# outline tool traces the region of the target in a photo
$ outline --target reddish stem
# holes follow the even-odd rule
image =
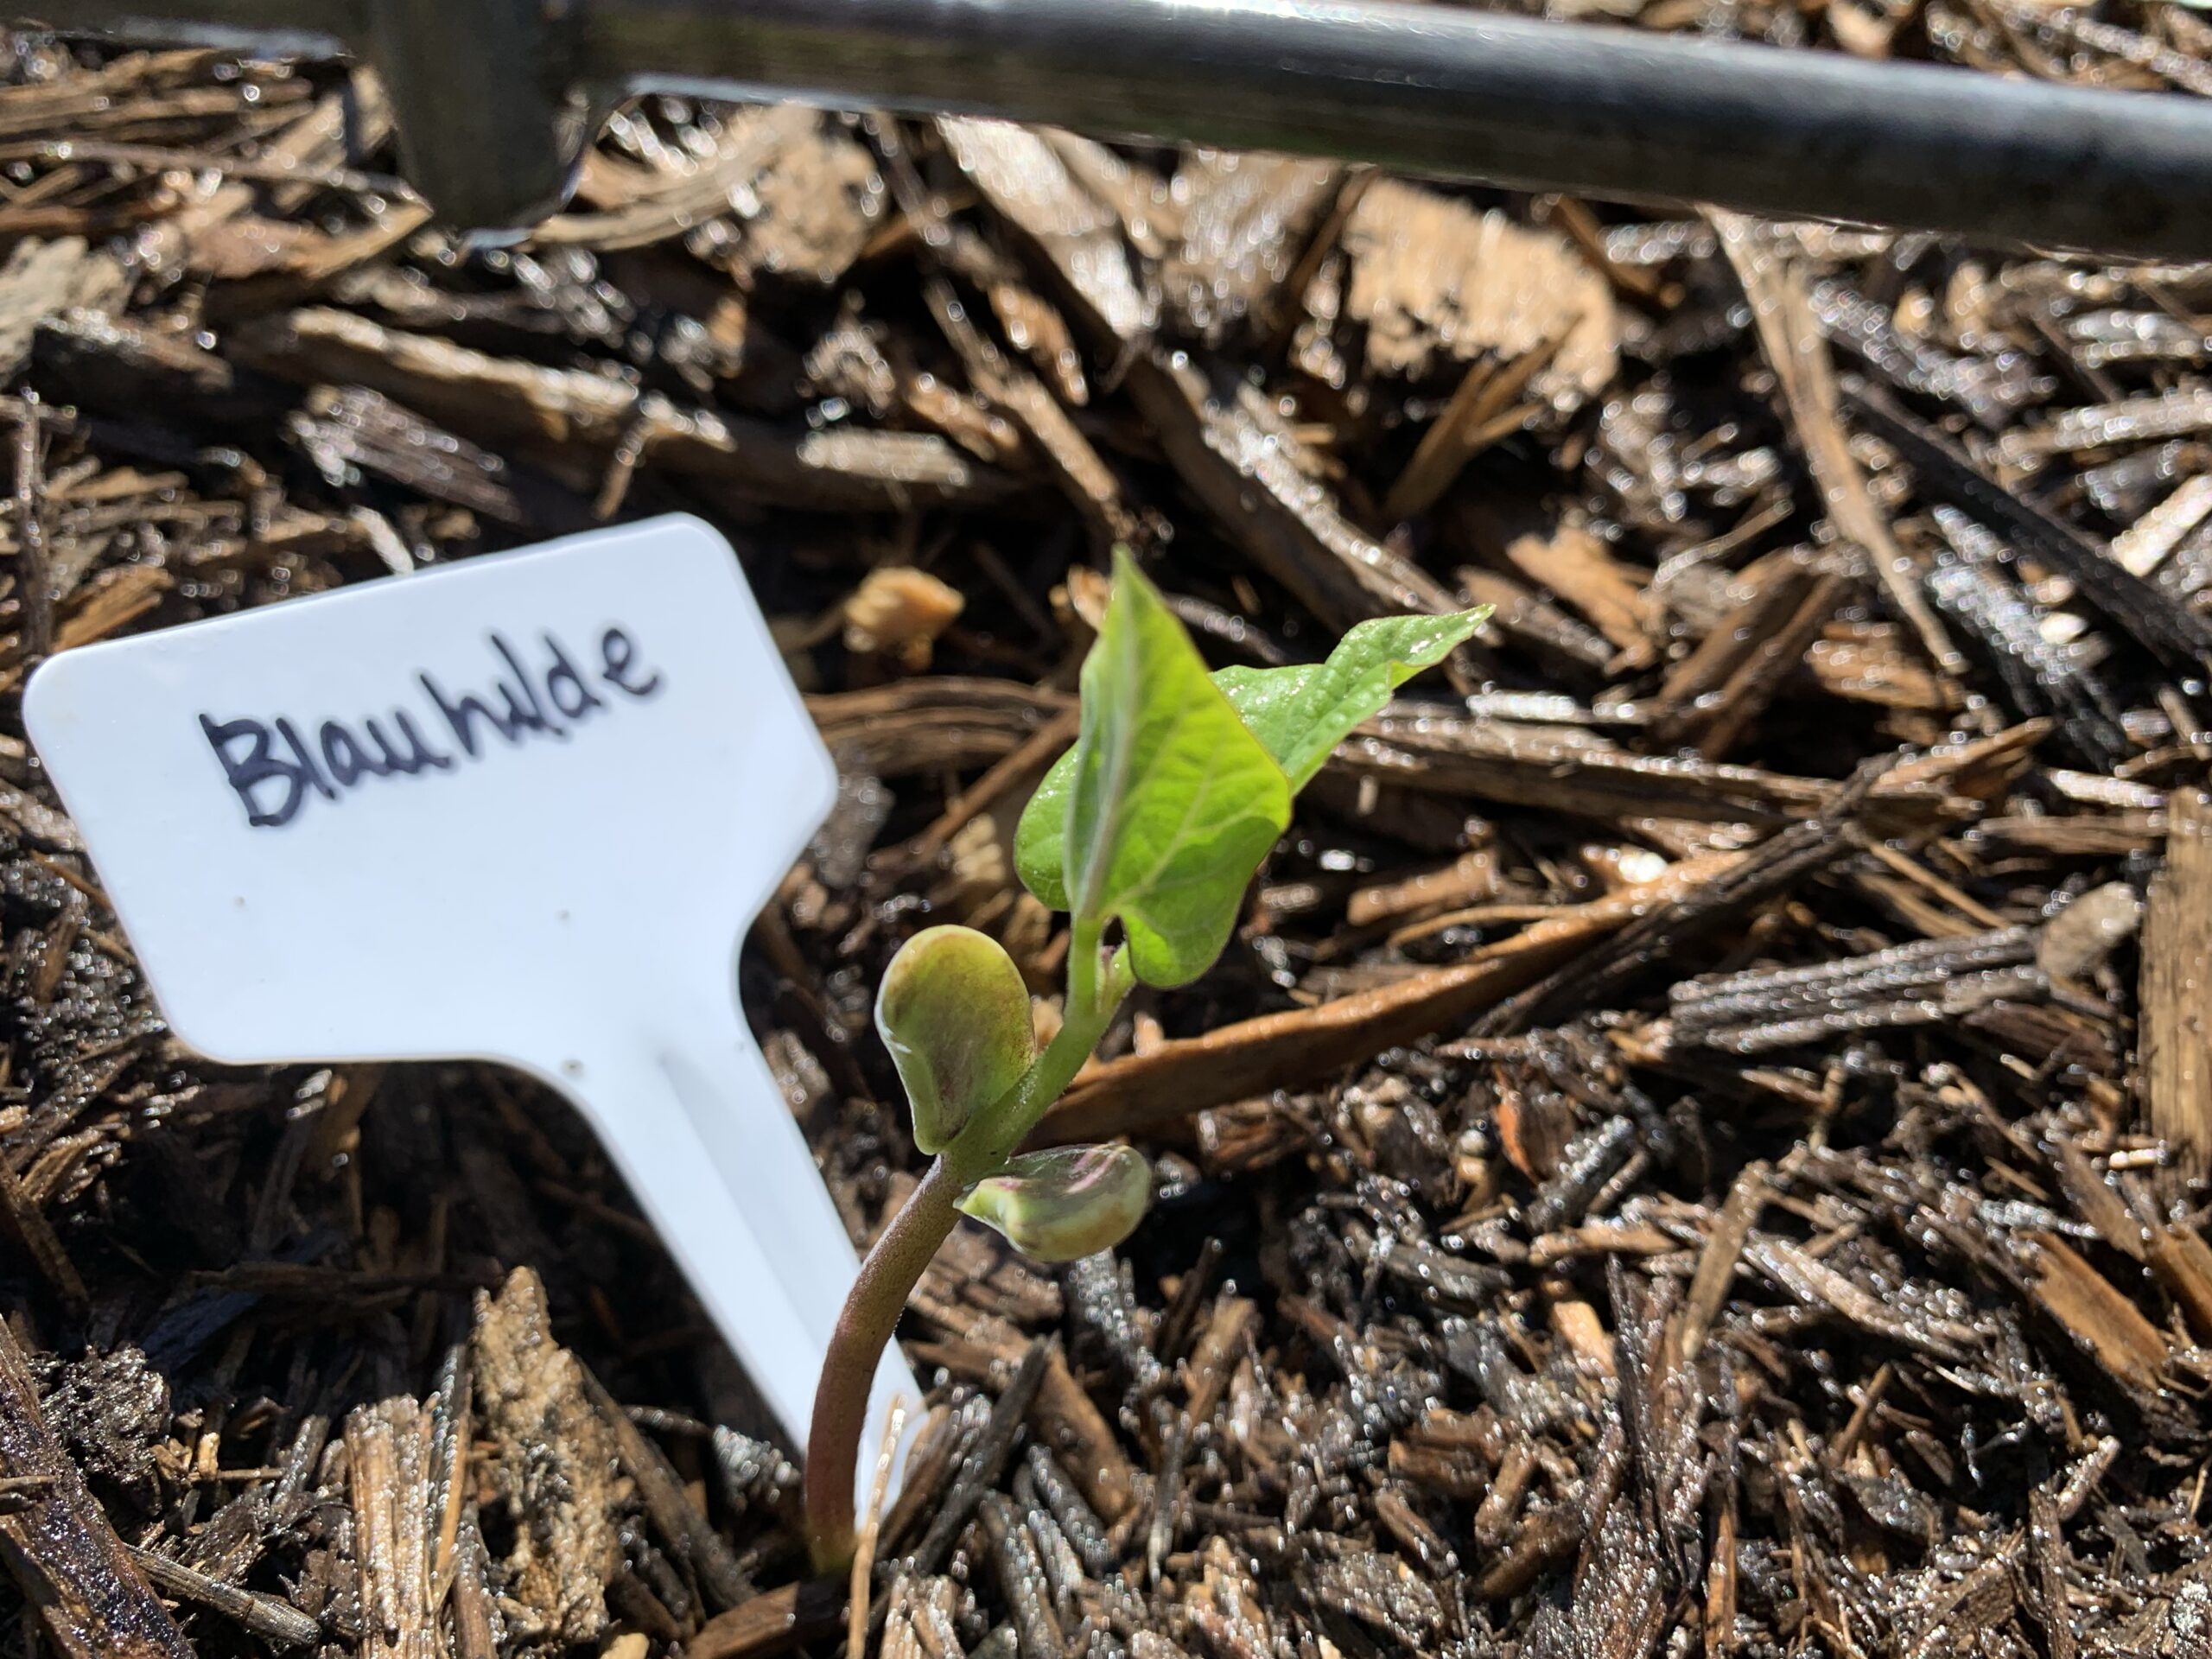
[[[936,1160],[864,1258],[831,1336],[817,1393],[810,1429],[804,1484],[809,1548],[817,1573],[842,1573],[856,1548],[854,1508],[858,1455],[876,1365],[913,1288],[959,1218],[955,1205],[962,1188],[941,1159]]]

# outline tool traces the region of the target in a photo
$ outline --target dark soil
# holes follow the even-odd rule
[[[1881,234],[1456,189],[1304,161],[1131,150],[988,123],[906,124],[658,101],[625,113],[594,154],[576,207],[511,252],[442,234],[398,183],[381,98],[363,77],[16,34],[0,87],[0,1652],[723,1658],[847,1644],[842,1586],[804,1582],[791,1462],[601,1153],[563,1102],[486,1066],[225,1071],[175,1045],[22,734],[13,694],[48,652],[672,508],[730,535],[845,776],[837,810],[753,935],[741,992],[859,1241],[919,1173],[869,1010],[877,973],[912,930],[950,919],[993,931],[1049,996],[1065,938],[1009,874],[1013,816],[1071,731],[1072,688],[1114,542],[1133,544],[1217,663],[1306,660],[1365,615],[1493,603],[1480,639],[1338,752],[1262,873],[1229,956],[1193,988],[1141,997],[1046,1133],[1135,1137],[1157,1160],[1157,1206],[1122,1253],[1047,1271],[965,1230],[931,1269],[901,1330],[932,1406],[859,1619],[897,1659],[1350,1659],[1418,1655],[2212,1655],[2203,1490],[2212,1446],[2212,1252],[2201,1236],[2211,1127],[2212,267],[2108,267]],[[1995,0],[1649,6],[1641,22],[2202,95],[2212,84],[2198,13],[2127,0],[2091,14]]]

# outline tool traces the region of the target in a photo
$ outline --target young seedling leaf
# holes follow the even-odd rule
[[[1028,992],[1018,969],[1003,948],[985,934],[961,926],[937,926],[916,933],[892,958],[878,991],[875,1021],[910,1098],[916,1146],[925,1154],[936,1154],[957,1135],[975,1112],[1011,1090],[1034,1058],[1036,1048]]]
[[[1099,636],[1082,670],[1080,726],[1066,806],[1065,881],[1072,913],[1082,922],[1122,921],[1135,976],[1154,986],[1180,986],[1203,972],[1224,949],[1247,883],[1289,820],[1291,791],[1282,772],[1213,682],[1179,619],[1123,551]]]
[[[1065,872],[1068,795],[1076,766],[1076,750],[1071,747],[1050,767],[1026,806],[1017,825],[1014,845],[1015,870],[1025,887],[1049,909],[1065,912],[1071,908]]]
[[[1338,743],[1387,705],[1394,690],[1414,675],[1439,663],[1481,626],[1491,612],[1484,607],[1446,615],[1413,614],[1372,619],[1351,629],[1324,664],[1264,670],[1235,666],[1218,671],[1213,677],[1247,724],[1285,772],[1294,790],[1302,788],[1319,771]]]
[[[1211,677],[1284,772],[1294,792],[1311,780],[1338,742],[1388,704],[1392,691],[1418,672],[1438,663],[1478,629],[1491,613],[1488,606],[1446,615],[1408,615],[1372,620],[1353,627],[1325,663],[1264,671],[1230,666]],[[1072,749],[1049,769],[1019,822],[1015,848],[1016,869],[1025,885],[1049,908],[1071,908],[1065,872],[1067,800],[1076,766]]]
[[[1001,1173],[977,1183],[958,1202],[961,1211],[999,1231],[1026,1255],[1046,1262],[1069,1262],[1116,1247],[1133,1231],[1149,1202],[1152,1179],[1145,1158],[1130,1147],[1091,1146],[1064,1147],[1014,1156]]]

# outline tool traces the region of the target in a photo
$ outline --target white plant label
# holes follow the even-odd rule
[[[29,680],[24,719],[172,1028],[213,1059],[252,1064],[479,1058],[518,1066],[552,1084],[583,1111],[796,1447],[804,1444],[817,1374],[856,1262],[838,1214],[735,1000],[736,945],[831,805],[836,776],[727,542],[699,520],[672,516],[56,655]],[[893,1344],[878,1373],[870,1423],[880,1431],[893,1396],[920,1395]]]

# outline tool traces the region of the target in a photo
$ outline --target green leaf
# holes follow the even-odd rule
[[[1071,907],[1064,873],[1068,794],[1075,772],[1076,751],[1071,747],[1050,767],[1024,809],[1016,828],[1014,851],[1015,870],[1025,887],[1049,909],[1065,912]]]
[[[1213,676],[1244,721],[1284,771],[1294,791],[1311,780],[1336,747],[1359,724],[1383,709],[1395,690],[1415,674],[1440,662],[1484,624],[1491,607],[1483,607],[1446,615],[1412,614],[1375,619],[1357,625],[1344,637],[1325,663],[1266,670],[1230,666]]]
[[[896,1065],[911,1103],[915,1144],[925,1154],[936,1154],[957,1135],[975,1112],[1010,1090],[1034,1058],[1036,1049],[1028,992],[1018,969],[1003,948],[985,934],[961,926],[937,926],[918,932],[893,957],[878,990],[876,1026]]]
[[[1310,781],[1338,742],[1385,706],[1395,689],[1422,670],[1435,664],[1474,632],[1490,615],[1488,606],[1448,615],[1408,615],[1373,620],[1353,627],[1325,663],[1270,670],[1225,668],[1211,677],[1283,771],[1294,791]],[[1071,908],[1065,875],[1067,802],[1075,772],[1075,751],[1071,750],[1049,769],[1019,822],[1015,847],[1016,870],[1028,889],[1052,909]]]
[[[1079,732],[1065,801],[1065,880],[1070,911],[1082,922],[1123,924],[1133,972],[1144,983],[1173,987],[1194,979],[1215,961],[1228,941],[1246,885],[1289,820],[1291,791],[1286,778],[1213,682],[1179,620],[1123,550],[1098,639],[1082,669]]]
[[[1151,1174],[1144,1156],[1128,1147],[1067,1147],[1012,1157],[1002,1173],[977,1183],[957,1201],[961,1211],[1000,1231],[1023,1254],[1043,1262],[1071,1262],[1114,1248],[1133,1231],[1151,1198]]]

